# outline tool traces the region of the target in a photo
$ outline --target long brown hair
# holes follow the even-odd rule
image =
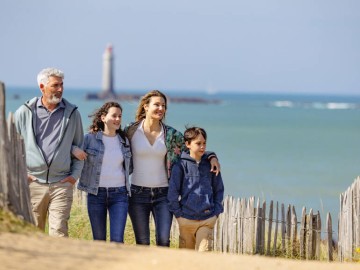
[[[92,119],[92,123],[89,127],[89,132],[91,133],[95,133],[99,131],[104,131],[104,124],[101,118],[103,116],[107,115],[108,112],[111,107],[119,108],[122,112],[123,111],[121,106],[119,103],[110,101],[111,102],[107,102],[104,104],[91,115],[88,116],[93,118]],[[121,124],[119,128],[119,129],[115,131],[123,137],[123,132],[121,129]]]
[[[149,104],[152,97],[161,97],[164,99],[165,103],[165,109],[167,109],[167,99],[165,95],[166,94],[164,94],[158,90],[151,90],[151,91],[144,95],[141,99],[137,108],[136,114],[135,116],[135,120],[138,121],[145,119],[146,115],[145,108],[144,110],[144,105]],[[165,119],[165,118],[166,110],[162,119],[162,120]]]

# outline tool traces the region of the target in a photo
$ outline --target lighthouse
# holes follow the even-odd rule
[[[113,66],[114,68],[113,61],[114,58],[113,53],[113,49],[111,44],[109,44],[106,48],[103,54],[103,71],[102,86],[102,90],[100,94],[99,93],[100,98],[102,98],[109,99],[117,97],[114,91],[114,85],[113,78],[114,80],[113,71]]]

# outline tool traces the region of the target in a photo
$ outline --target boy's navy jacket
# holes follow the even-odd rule
[[[220,172],[216,177],[215,173],[210,172],[211,166],[209,160],[203,155],[199,165],[188,153],[182,152],[180,160],[173,166],[169,183],[169,190],[168,194],[169,206],[170,211],[173,212],[176,217],[182,217],[193,220],[204,220],[219,214],[223,212],[223,208],[222,204],[224,193],[224,187]]]

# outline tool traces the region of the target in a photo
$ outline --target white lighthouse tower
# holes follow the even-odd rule
[[[104,98],[108,99],[117,97],[114,91],[114,85],[113,78],[114,80],[113,71],[113,60],[114,58],[113,53],[113,49],[111,44],[109,44],[106,48],[103,55],[103,71],[102,86],[102,90],[100,94],[100,98]]]

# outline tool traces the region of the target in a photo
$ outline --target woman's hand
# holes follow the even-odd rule
[[[213,157],[215,158],[211,158],[210,162],[211,166],[211,170],[210,171],[215,173],[216,175],[217,176],[220,172],[220,163],[219,163],[217,158]]]

